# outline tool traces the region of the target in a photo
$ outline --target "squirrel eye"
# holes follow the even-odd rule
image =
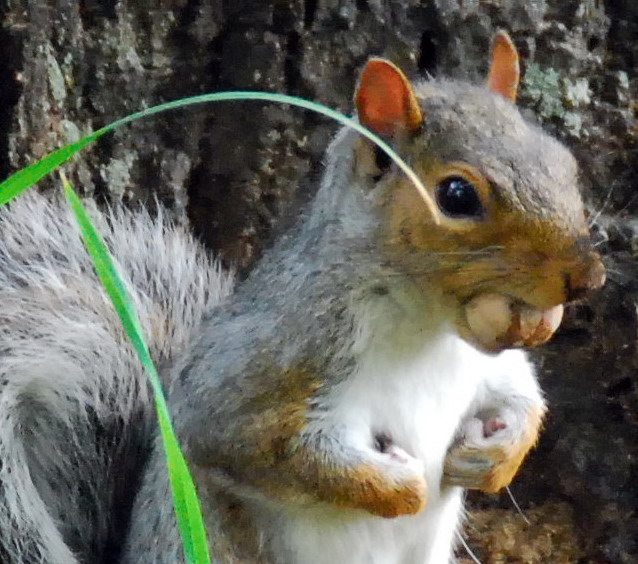
[[[392,163],[392,159],[387,155],[387,153],[380,148],[375,146],[375,162],[378,172],[373,178],[375,182],[379,181],[383,176],[389,169]]]
[[[466,217],[473,218],[480,217],[484,211],[476,189],[472,183],[460,176],[450,176],[438,183],[436,187],[436,198],[439,208],[447,215],[451,217]]]

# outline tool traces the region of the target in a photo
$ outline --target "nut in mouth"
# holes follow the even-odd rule
[[[561,323],[563,312],[563,304],[543,309],[534,307],[522,301],[503,294],[485,293],[474,297],[463,306],[460,316],[458,327],[461,337],[485,352],[499,352],[507,348],[530,347],[539,345],[549,340]]]

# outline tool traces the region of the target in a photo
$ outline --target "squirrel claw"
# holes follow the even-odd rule
[[[423,473],[423,466],[421,462],[410,456],[401,449],[391,447],[382,455],[384,459],[381,465],[381,473],[366,471],[360,472],[358,486],[363,494],[358,503],[359,507],[375,515],[386,518],[393,518],[403,515],[415,514],[421,511],[425,505],[427,498],[427,487]]]

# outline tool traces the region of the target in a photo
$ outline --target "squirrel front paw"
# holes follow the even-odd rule
[[[470,489],[477,489],[490,493],[496,493],[510,483],[528,452],[536,443],[544,411],[544,407],[534,406],[523,413],[510,409],[486,410],[467,420],[459,432],[459,437],[449,450],[445,460],[443,481],[444,485],[459,486]]]
[[[411,456],[400,448],[393,444],[381,442],[376,444],[378,449],[369,453],[369,461],[355,466],[348,471],[349,485],[348,490],[338,494],[337,504],[367,511],[374,515],[386,518],[394,518],[399,516],[416,514],[424,508],[427,498],[427,490],[422,462]]]

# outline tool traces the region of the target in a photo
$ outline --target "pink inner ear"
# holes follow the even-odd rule
[[[499,30],[494,39],[492,49],[492,55],[489,74],[487,83],[490,89],[496,93],[515,103],[517,95],[519,80],[519,58],[516,48],[508,34]]]
[[[372,59],[367,64],[362,74],[356,96],[356,105],[360,122],[379,135],[392,135],[401,129],[414,130],[419,126],[422,120],[421,112],[409,82],[399,69],[387,61],[380,59]]]

